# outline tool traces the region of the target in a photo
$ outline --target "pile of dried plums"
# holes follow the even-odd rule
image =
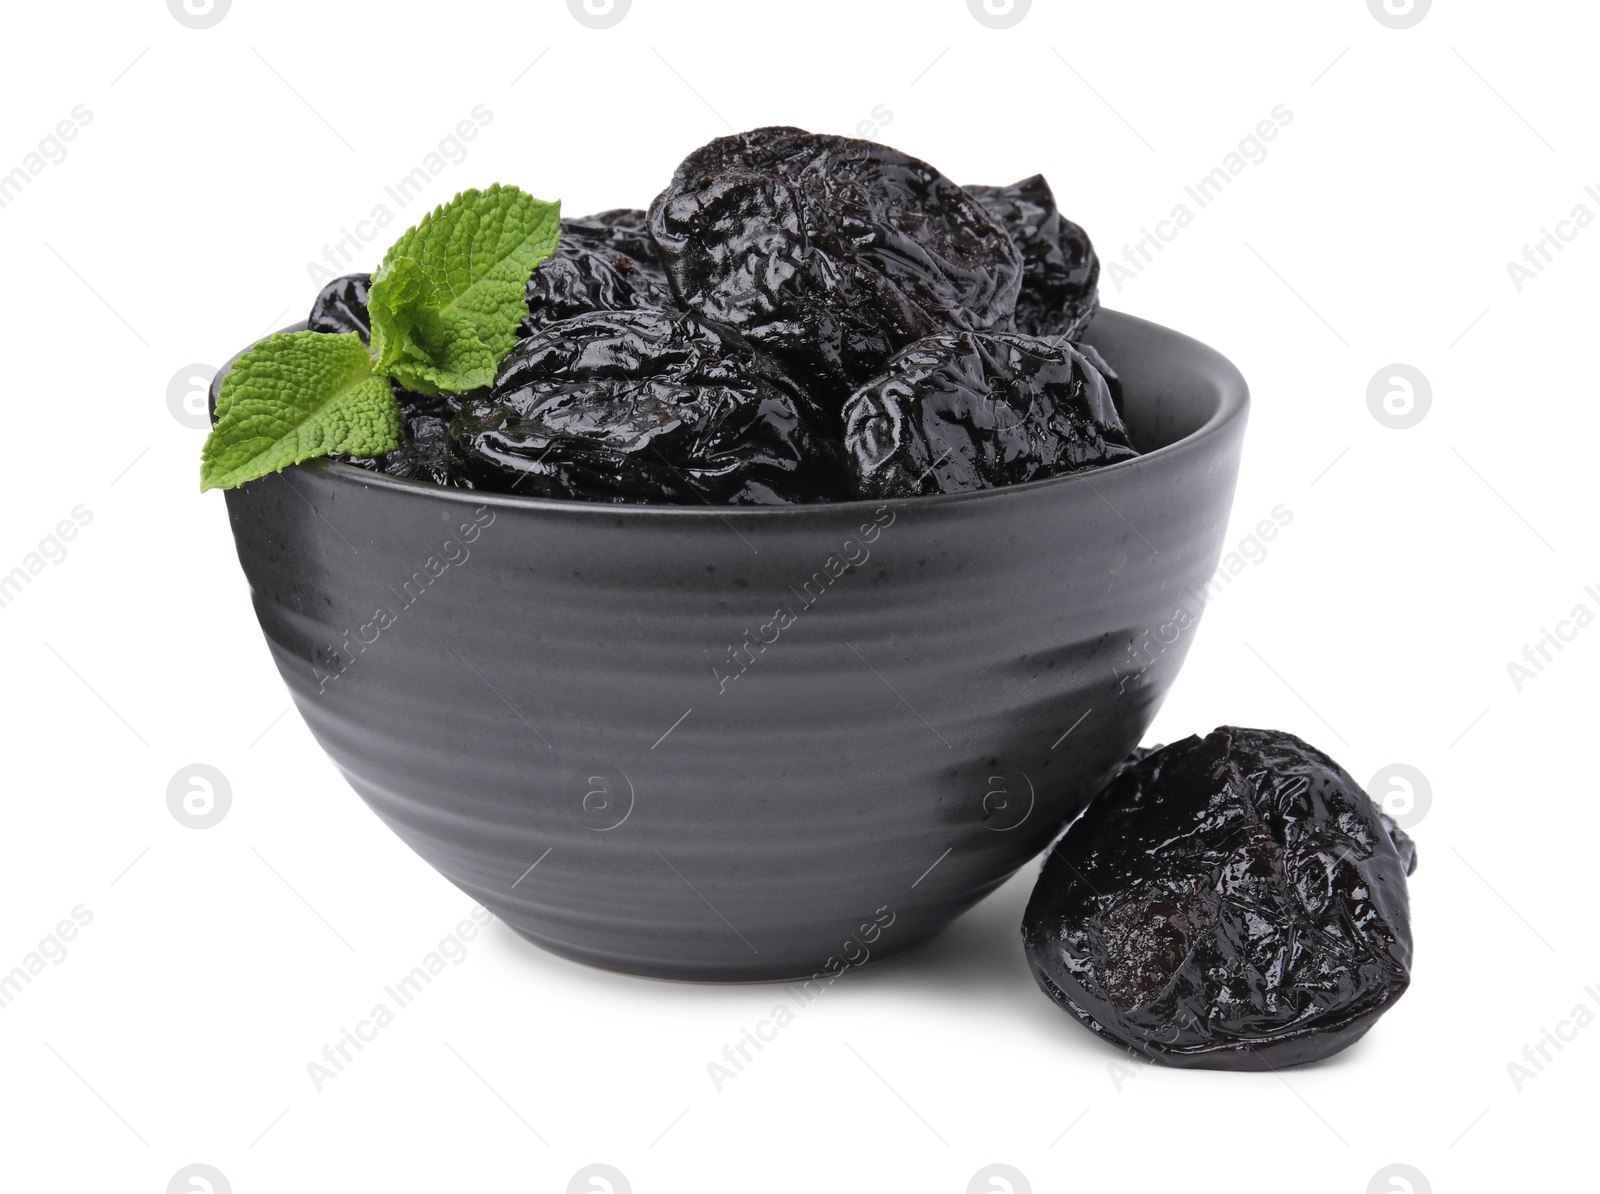
[[[429,397],[396,388],[404,426],[403,444],[383,458],[350,462],[396,475],[468,488],[614,503],[780,504],[923,495],[995,487],[1108,464],[1137,455],[1121,418],[1116,374],[1080,337],[1097,309],[1098,262],[1085,231],[1061,216],[1042,176],[1007,187],[960,187],[922,161],[875,143],[776,126],[718,139],[689,155],[649,211],[617,210],[563,222],[559,248],[531,275],[522,339],[504,361],[493,388],[465,395]],[[369,333],[366,274],[329,282],[310,313],[312,331]]]

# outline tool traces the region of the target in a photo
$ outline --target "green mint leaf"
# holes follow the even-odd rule
[[[560,205],[535,199],[516,188],[497,184],[484,191],[468,190],[426,216],[391,247],[373,278],[369,302],[376,369],[421,393],[461,393],[492,384],[500,362],[516,341],[518,326],[526,316],[525,293],[532,270],[556,249],[560,233]]]
[[[336,452],[375,457],[398,448],[402,435],[398,406],[389,382],[374,372],[369,352],[355,332],[337,335],[302,331],[275,335],[255,346],[234,362],[219,391],[216,407],[218,418],[202,451],[201,490],[228,489],[311,458]]]

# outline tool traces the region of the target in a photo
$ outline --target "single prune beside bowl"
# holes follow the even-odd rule
[[[889,355],[918,339],[942,331],[1010,326],[1023,274],[1021,252],[979,201],[924,162],[877,143],[770,127],[714,140],[687,157],[650,210],[652,235],[679,303],[708,320],[731,327],[778,358],[835,410],[853,390],[880,372]]]
[[[1137,1054],[1172,1066],[1240,1070],[1274,1069],[1323,1059],[1354,1043],[1402,995],[1408,985],[1413,948],[1406,880],[1415,849],[1339,764],[1290,733],[1226,727],[1149,752],[1125,765],[1050,850],[1024,916],[1023,939],[1034,976],[1045,993],[1093,1032]]]
[[[529,312],[520,329],[525,336],[547,323],[592,311],[672,307],[676,303],[649,236],[647,213],[636,209],[615,209],[580,219],[562,220],[558,249],[532,272],[525,295]]]
[[[1101,266],[1086,231],[1060,214],[1052,190],[1041,174],[1005,187],[969,186],[965,188],[1011,236],[1024,258],[1024,276],[1015,311],[1015,325],[1018,331],[1037,336],[1079,340],[1098,307],[1098,281]]]
[[[467,397],[450,428],[449,448],[451,479],[484,489],[616,503],[689,504],[787,504],[845,497],[843,474],[825,416],[779,369],[730,334],[679,312],[642,309],[591,313],[548,324],[518,344],[505,361],[492,392]]]
[[[403,440],[395,450],[378,458],[359,457],[334,452],[331,458],[372,471],[439,484],[449,484],[445,448],[447,426],[459,405],[459,399],[449,395],[428,396],[408,390],[391,381],[401,416]],[[357,274],[333,279],[319,292],[308,318],[308,330],[331,334],[357,333],[364,344],[370,344],[371,333],[369,309],[370,274]]]
[[[1110,464],[1136,455],[1101,371],[1074,346],[1015,334],[960,332],[927,337],[894,356],[884,373],[857,391],[843,408],[846,459],[857,495],[866,498],[901,497],[989,488]]]

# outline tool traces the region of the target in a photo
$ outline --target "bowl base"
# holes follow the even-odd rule
[[[758,964],[734,966],[717,963],[691,963],[678,966],[642,966],[637,959],[615,958],[570,948],[540,937],[506,921],[506,925],[521,938],[557,957],[595,969],[631,977],[678,983],[728,985],[772,985],[818,983],[828,984],[849,973],[897,959],[928,944],[949,926],[942,923],[880,952],[876,950],[869,959],[830,976],[826,973],[806,972],[794,963],[779,963],[769,972],[763,972]]]

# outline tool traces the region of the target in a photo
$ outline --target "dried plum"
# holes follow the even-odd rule
[[[1120,416],[1124,413],[1123,396],[1124,392],[1120,376],[1096,347],[1084,341],[1073,341],[1072,346],[1100,372],[1108,387],[1114,407]]]
[[[446,485],[451,484],[446,461],[446,446],[450,418],[403,412],[404,439],[395,450],[379,458],[339,457],[348,463],[394,476]]]
[[[1258,1070],[1321,1060],[1353,1043],[1404,993],[1409,981],[1412,945],[1406,878],[1415,850],[1348,774],[1327,756],[1287,733],[1227,727],[1153,751],[1125,766],[1050,851],[1025,914],[1022,936],[1040,988],[1093,1032],[1153,1061],[1183,1067]]]
[[[857,496],[869,498],[914,496],[996,487],[1107,464],[1136,456],[1101,372],[1073,346],[1019,335],[960,332],[924,338],[893,358],[885,372],[855,393],[843,408],[846,459]]]
[[[492,392],[468,397],[450,428],[450,475],[477,488],[618,503],[673,503],[784,504],[845,497],[843,474],[823,413],[778,370],[732,336],[680,313],[644,309],[591,313],[546,325],[520,343],[506,360]]]
[[[364,344],[371,345],[371,322],[368,310],[370,291],[371,275],[363,273],[339,277],[326,284],[316,297],[308,318],[308,330],[332,334],[357,333]]]
[[[400,410],[404,439],[394,451],[374,459],[334,452],[333,458],[368,470],[440,484],[448,484],[445,448],[448,425],[459,405],[459,399],[449,395],[427,396],[390,382]],[[368,308],[371,275],[357,274],[334,279],[319,292],[308,318],[308,330],[332,334],[357,333],[365,344],[370,344],[370,319]]]
[[[529,313],[521,328],[525,336],[547,323],[591,311],[677,306],[648,234],[648,213],[634,209],[615,209],[581,219],[562,220],[559,248],[531,274],[526,297]]]
[[[979,202],[926,163],[880,144],[783,127],[762,129],[714,140],[686,158],[650,210],[651,233],[680,304],[709,320],[731,327],[775,355],[835,409],[856,388],[880,372],[889,355],[919,339],[942,331],[1010,326],[1024,271],[1020,251]]]
[[[1060,214],[1052,190],[1043,175],[1036,175],[1006,187],[972,186],[965,188],[1011,236],[1024,258],[1024,278],[1015,309],[1015,325],[1018,331],[1037,336],[1079,340],[1099,306],[1097,285],[1101,266],[1086,231]]]

